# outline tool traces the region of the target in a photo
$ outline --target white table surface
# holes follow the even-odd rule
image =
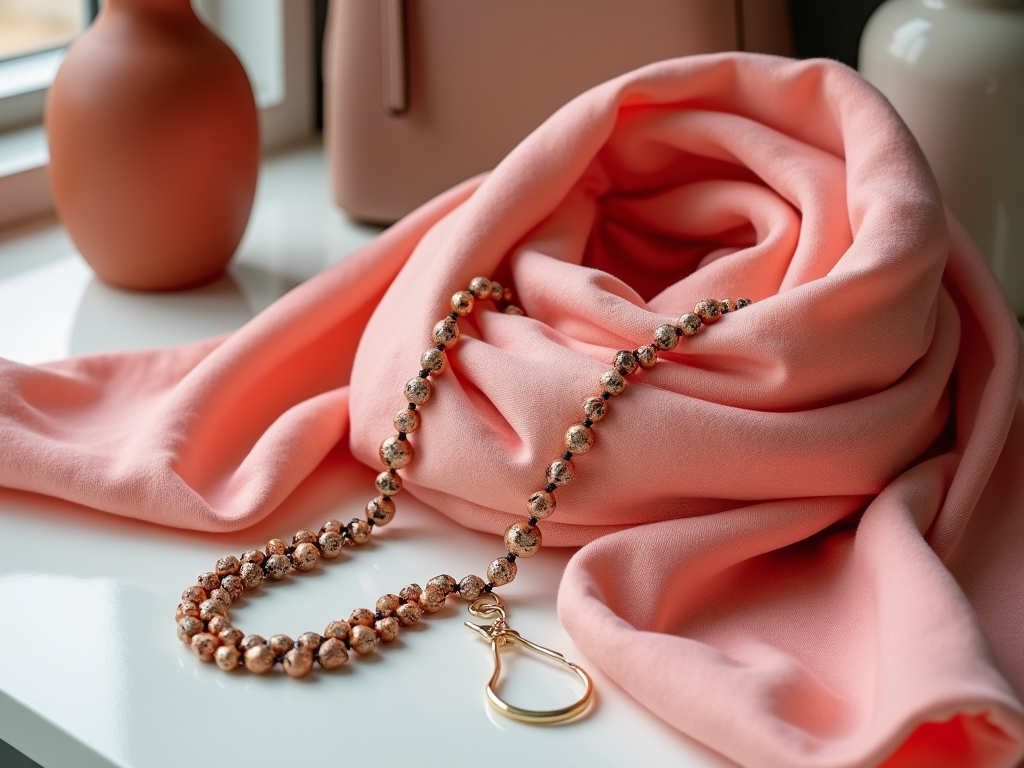
[[[530,639],[559,650],[589,669],[598,687],[597,704],[586,717],[569,724],[541,728],[507,720],[485,706],[483,690],[492,665],[486,643],[462,625],[467,616],[459,599],[371,657],[356,658],[336,673],[318,670],[299,682],[282,675],[227,674],[198,660],[175,637],[173,614],[181,591],[224,554],[238,553],[334,517],[344,521],[362,513],[374,471],[330,458],[271,517],[249,529],[228,535],[192,533],[119,518],[50,498],[0,489],[0,737],[46,768],[156,768],[201,765],[364,765],[477,766],[483,764],[542,766],[664,765],[720,768],[733,764],[668,727],[624,693],[580,654],[557,621],[555,599],[559,578],[572,551],[548,548],[531,560],[505,595],[512,625]],[[287,290],[368,242],[376,231],[350,223],[329,203],[321,150],[313,145],[266,161],[249,230],[227,276],[201,289],[168,295],[140,295],[114,290],[96,281],[60,226],[51,220],[0,233],[0,357],[33,364],[81,353],[176,344],[237,328]],[[369,544],[302,576],[260,590],[232,607],[231,618],[243,630],[261,634],[313,632],[403,585],[441,573],[475,573],[495,555],[496,537],[465,530],[403,493],[396,520]],[[509,675],[503,692],[514,702],[543,708],[571,702],[576,691],[571,679],[512,650],[503,655]]]

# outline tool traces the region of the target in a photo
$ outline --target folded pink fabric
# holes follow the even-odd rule
[[[602,669],[661,719],[747,766],[1010,766],[1024,754],[1024,551],[1024,417],[1019,360],[1022,336],[995,282],[958,226],[944,213],[934,181],[908,132],[879,94],[840,64],[730,54],[682,59],[647,67],[587,92],[554,115],[486,178],[462,185],[421,208],[359,253],[294,291],[230,337],[171,350],[80,358],[37,368],[0,365],[0,483],[174,526],[219,530],[241,528],[269,514],[340,439],[370,466],[447,298],[479,273],[512,284],[528,318],[481,311],[469,319],[414,443],[417,459],[404,474],[408,490],[465,525],[499,534],[543,483],[543,472],[616,349],[632,349],[704,297],[750,297],[756,302],[683,343],[612,402],[592,451],[576,460],[577,479],[559,493],[558,514],[544,525],[546,545],[581,545],[560,585],[559,614],[575,641]]]

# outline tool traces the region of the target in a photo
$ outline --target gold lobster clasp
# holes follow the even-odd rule
[[[593,699],[594,687],[592,680],[585,670],[565,658],[562,654],[529,641],[507,625],[504,607],[499,597],[491,592],[475,600],[468,609],[474,617],[494,620],[491,625],[478,625],[466,620],[465,625],[490,641],[494,662],[494,671],[486,687],[486,694],[490,704],[502,714],[516,720],[537,724],[561,722],[576,717],[587,709]],[[513,643],[563,664],[585,684],[585,690],[581,698],[569,706],[552,710],[529,710],[507,703],[497,694],[497,685],[501,672],[500,647]]]

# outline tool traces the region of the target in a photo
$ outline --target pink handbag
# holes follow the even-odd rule
[[[358,220],[391,223],[452,185],[495,166],[505,154],[567,100],[601,82],[651,62],[683,55],[738,49],[783,54],[791,52],[786,0],[460,0],[336,0],[330,5],[325,50],[325,140],[334,202]]]

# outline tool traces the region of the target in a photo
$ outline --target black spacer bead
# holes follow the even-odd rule
[[[411,410],[416,410],[417,406],[415,403],[408,403],[408,409]]]
[[[681,337],[683,335],[683,331],[680,327],[676,326],[675,329],[676,335]]]
[[[285,548],[285,554],[290,557],[294,552],[296,548],[297,547],[291,546]]]
[[[446,348],[444,344],[438,344],[436,345],[436,349],[443,352]]]
[[[424,379],[426,379],[430,374],[430,372],[425,369],[421,369],[418,373],[418,377]]]
[[[399,432],[397,436],[399,441],[405,441],[407,438],[407,433],[403,432]]]
[[[588,428],[592,427],[593,426],[593,422],[589,419],[585,419],[582,423],[582,425]]]
[[[459,594],[461,591],[460,585],[457,581],[455,585],[452,589],[452,594]]]
[[[516,559],[516,555],[510,552],[506,554],[505,558],[508,562],[513,563],[514,563]]]
[[[371,518],[368,518],[367,521],[366,521],[371,528],[376,525],[375,521]]]
[[[601,394],[602,399],[607,400],[610,398],[610,393],[606,391]]]
[[[557,487],[558,486],[552,483],[549,483],[545,488],[546,492],[550,493],[555,491]]]
[[[568,461],[572,459],[573,458],[573,454],[571,452],[567,451],[565,452],[564,452],[562,456],[563,460]]]
[[[384,618],[384,614],[380,611],[379,610],[374,613],[375,620],[379,621],[383,619]]]
[[[348,530],[346,528],[341,534],[342,538],[348,539],[351,540],[351,536]]]
[[[348,639],[345,639],[344,642],[346,648],[350,651],[352,650],[352,647]]]
[[[538,520],[536,517],[533,517],[529,518],[528,523],[531,526],[536,526],[538,522]]]
[[[457,312],[453,311],[449,314],[449,318],[453,320],[457,321],[460,317]]]
[[[492,592],[493,588],[493,584],[489,582],[484,586],[483,591],[487,593],[488,593]]]
[[[399,599],[400,605],[404,605],[408,602],[405,598],[399,597]]]

